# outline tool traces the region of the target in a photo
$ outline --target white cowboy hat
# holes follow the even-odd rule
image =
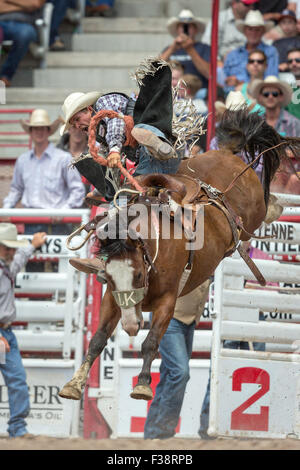
[[[244,30],[245,26],[255,27],[259,27],[262,26],[265,28],[265,32],[267,32],[271,30],[275,25],[276,24],[272,21],[266,21],[265,23],[263,16],[259,10],[250,10],[246,16],[244,20],[236,20],[235,24],[237,29],[242,33],[244,34]]]
[[[243,108],[247,103],[246,99],[240,91],[231,91],[228,95],[226,99],[226,102],[224,103],[220,101],[216,101],[215,104],[216,111],[220,113],[224,113],[226,109],[230,109],[234,111]],[[249,110],[250,110],[255,106],[255,102],[254,104],[252,103],[249,107],[248,105]]]
[[[17,229],[15,225],[14,224],[6,223],[0,223],[0,244],[1,244],[9,248],[17,248],[21,247],[28,246],[29,242],[27,239],[21,240],[17,240]]]
[[[49,116],[46,110],[42,109],[35,109],[31,114],[29,122],[27,122],[24,120],[20,120],[21,127],[26,131],[24,132],[29,133],[31,127],[43,127],[45,126],[50,128],[50,135],[54,134],[60,125],[64,122],[62,118],[62,117],[57,118],[56,120],[51,123]]]
[[[279,80],[276,76],[267,76],[264,80],[260,80],[256,79],[251,86],[251,94],[257,101],[263,88],[267,86],[273,86],[279,89],[282,93],[284,98],[283,97],[282,107],[287,106],[290,102],[292,98],[293,90],[291,86],[287,83]]]
[[[95,91],[86,93],[78,92],[72,93],[68,95],[63,104],[62,109],[65,120],[65,124],[60,128],[60,134],[63,135],[71,127],[69,122],[72,117],[78,112],[94,104],[102,94],[99,92]]]
[[[197,29],[197,34],[199,33],[203,33],[205,29],[206,25],[206,24],[202,19],[198,18],[196,18],[192,12],[192,11],[185,9],[179,13],[178,18],[174,17],[170,18],[167,23],[167,27],[168,31],[172,36],[176,37],[177,35],[177,26],[182,23],[192,24],[196,24],[195,25]]]

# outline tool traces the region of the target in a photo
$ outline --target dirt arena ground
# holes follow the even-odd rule
[[[207,441],[198,439],[190,439],[174,438],[162,441],[156,440],[146,440],[134,438],[128,439],[103,439],[99,440],[91,439],[87,440],[80,438],[60,439],[44,436],[40,436],[33,439],[0,439],[0,450],[103,450],[108,451],[121,450],[125,451],[154,450],[190,450],[194,451],[209,450],[252,450],[256,451],[261,450],[300,450],[300,440],[288,439],[284,440],[255,439],[251,440],[247,439],[219,439]]]

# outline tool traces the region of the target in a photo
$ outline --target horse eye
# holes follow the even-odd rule
[[[137,273],[139,274],[135,275],[135,279],[138,281],[140,281],[142,278],[142,273]]]

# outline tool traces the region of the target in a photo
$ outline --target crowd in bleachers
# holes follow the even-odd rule
[[[218,121],[221,102],[225,106],[231,92],[238,93],[234,101],[248,104],[249,112],[259,112],[281,135],[292,136],[300,136],[300,84],[300,35],[299,0],[290,2],[286,0],[274,1],[246,0],[230,0],[226,9],[219,11],[217,79],[217,101],[215,108]],[[170,63],[173,77],[172,84],[178,88],[177,96],[180,100],[192,103],[197,113],[205,117],[209,114],[208,91],[210,73],[211,41],[212,23],[196,17],[191,10],[183,9],[177,16],[169,19],[166,26],[172,40],[162,51],[157,51],[161,58]],[[26,53],[29,43],[36,39],[35,19],[40,16],[44,5],[50,2],[53,7],[49,40],[49,51],[65,50],[65,47],[60,37],[60,26],[70,8],[78,8],[79,0],[22,0],[13,3],[7,0],[3,0],[0,4],[0,28],[3,40],[12,39],[13,43],[0,71],[0,78],[8,87],[20,61]],[[110,18],[117,14],[113,0],[88,0],[84,3],[86,16]],[[86,139],[74,131],[74,135],[67,134],[59,147],[71,152],[74,157],[86,146]],[[203,134],[193,148],[193,152],[203,152],[212,147]],[[288,180],[288,190],[296,193],[300,190],[299,180],[293,175],[293,186]],[[78,142],[68,147],[70,142],[77,138]],[[277,189],[286,189],[277,185]]]
[[[216,108],[217,118],[221,102],[225,103],[232,92],[236,92],[235,103],[247,104],[250,112],[259,112],[263,118],[283,136],[300,137],[300,31],[299,2],[246,0],[231,0],[227,9],[220,11],[219,17],[217,74],[218,92],[221,96],[217,99]],[[161,53],[161,58],[170,62],[174,74],[173,85],[182,79],[182,99],[191,99],[200,114],[208,115],[208,82],[210,71],[211,37],[212,24],[210,20],[207,25],[189,10],[182,10],[177,18],[171,18],[168,22],[167,29],[174,39]],[[290,175],[286,166],[286,177],[282,177],[273,183],[273,190],[296,193],[300,193],[300,182],[296,175]],[[203,151],[212,146],[202,138],[202,145],[196,147],[198,151]],[[290,155],[297,169],[297,165],[292,155]]]

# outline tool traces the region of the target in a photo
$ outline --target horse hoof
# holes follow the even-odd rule
[[[152,390],[149,386],[143,385],[137,385],[133,390],[130,396],[135,399],[152,400],[153,398],[153,394]]]
[[[59,393],[58,395],[61,397],[66,399],[79,400],[81,399],[81,390],[77,388],[72,385],[68,384],[66,384]]]

